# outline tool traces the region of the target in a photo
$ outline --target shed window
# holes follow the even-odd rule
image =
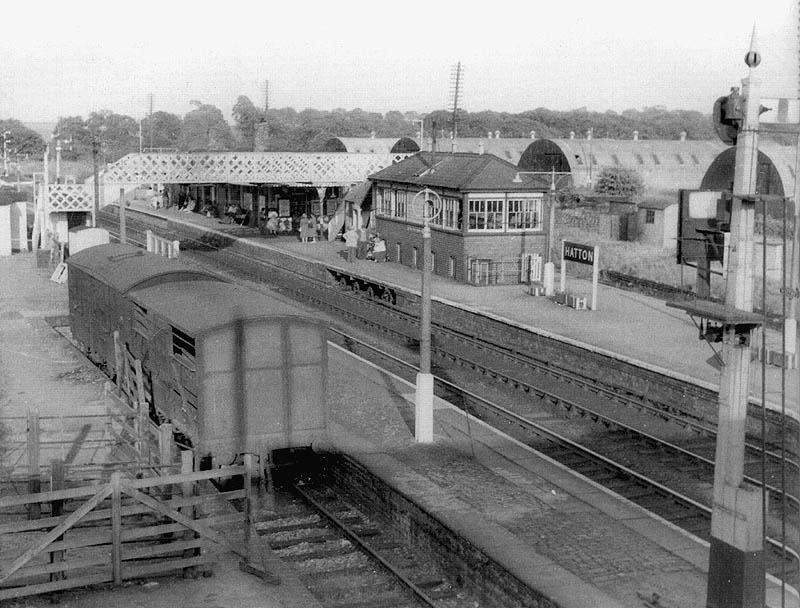
[[[684,163],[684,161],[681,155],[679,154],[675,154],[676,160],[677,160],[679,164],[683,165]]]
[[[654,224],[655,222],[655,210],[651,209],[646,209],[645,218],[645,223],[648,224]]]
[[[659,165],[660,165],[660,161],[657,155],[655,154],[651,154],[651,156],[654,162],[654,164]]]
[[[644,161],[642,156],[641,155],[641,154],[636,153],[634,155],[637,160],[638,163],[640,164],[644,164]]]

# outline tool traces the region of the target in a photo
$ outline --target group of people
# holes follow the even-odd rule
[[[356,229],[351,227],[343,234],[347,249],[347,260],[350,264],[356,259],[362,259],[371,260],[377,262],[386,262],[386,245],[385,241],[381,235],[377,233],[370,233],[364,228]]]
[[[311,242],[328,239],[329,219],[326,215],[316,217],[312,214],[303,213],[299,218],[281,217],[275,209],[264,209],[260,216],[259,227],[262,233],[272,237],[281,234],[286,234],[297,232],[301,242]]]

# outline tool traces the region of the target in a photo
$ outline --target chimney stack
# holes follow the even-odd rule
[[[679,137],[681,142],[682,141],[686,141],[687,135],[686,131],[681,131]]]
[[[638,130],[634,130],[633,133],[633,139],[634,141],[638,141],[638,138],[639,134]]]
[[[571,139],[571,140],[575,138],[575,133],[574,131],[570,131],[569,134],[569,139]]]
[[[531,130],[530,133],[530,138],[531,140],[535,140],[536,136],[536,132],[535,130]]]
[[[500,138],[500,132],[501,131],[497,130],[495,132],[495,138],[498,139]]]
[[[485,151],[484,144],[483,142],[479,142],[478,147],[478,154],[482,155]]]

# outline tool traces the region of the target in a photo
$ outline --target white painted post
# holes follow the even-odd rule
[[[561,254],[560,285],[560,290],[563,294],[566,290],[566,268],[564,256],[565,242],[562,238]]]

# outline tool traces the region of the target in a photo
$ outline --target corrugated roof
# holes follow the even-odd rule
[[[130,296],[133,301],[147,309],[169,319],[172,324],[191,335],[196,336],[214,328],[239,320],[268,317],[306,317],[296,306],[273,298],[263,293],[229,283],[206,281],[194,281],[189,283],[172,283],[135,291]]]
[[[388,154],[402,152],[415,152],[419,151],[419,147],[416,141],[412,138],[405,137],[397,138],[353,137],[333,137],[326,141],[321,151],[326,152],[371,153]]]
[[[553,161],[552,154],[553,146],[560,150],[572,174],[574,183],[581,186],[594,181],[605,167],[622,167],[635,170],[643,178],[646,193],[673,192],[683,188],[698,188],[706,171],[718,154],[728,147],[719,140],[640,140],[588,139],[542,139],[531,142],[520,158],[519,168],[528,171],[549,171]]]
[[[126,293],[141,286],[173,281],[210,280],[222,281],[213,275],[192,268],[176,260],[149,253],[132,245],[115,243],[110,243],[87,248],[72,255],[67,259],[68,266],[78,268],[101,281],[121,293]]]
[[[437,140],[437,151],[452,152],[486,153],[494,155],[515,165],[518,163],[523,153],[534,140],[530,138],[487,138],[461,138]]]
[[[549,188],[549,180],[535,180],[526,175],[518,176],[518,168],[510,163],[491,154],[421,152],[369,176],[372,181],[389,181],[424,186],[436,187],[467,191],[535,191]]]

